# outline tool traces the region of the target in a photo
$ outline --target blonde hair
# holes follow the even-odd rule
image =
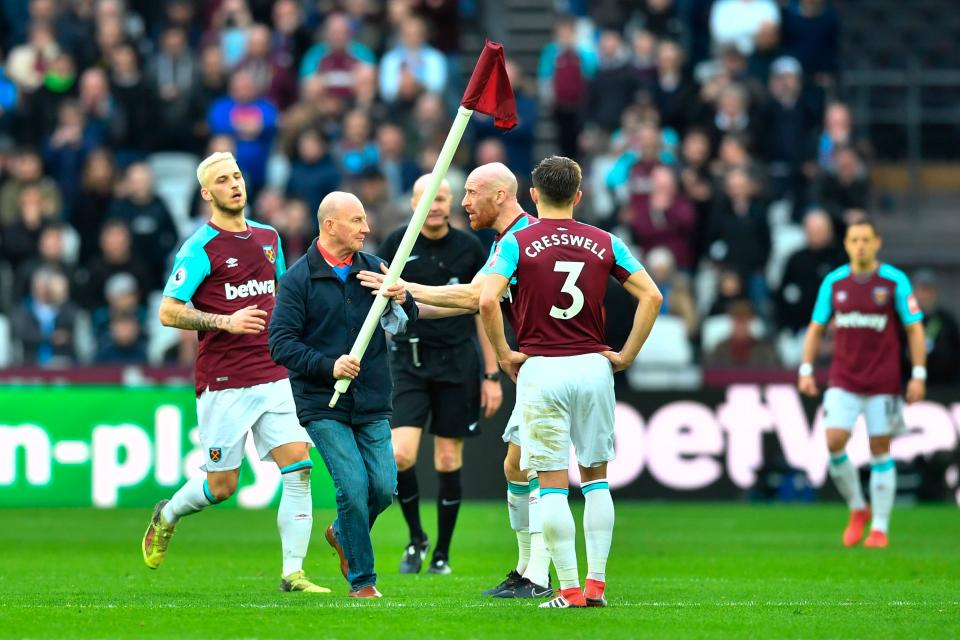
[[[224,161],[236,161],[232,153],[228,152],[222,152],[218,151],[213,153],[203,160],[197,168],[196,175],[201,187],[206,187],[205,181],[206,173],[210,167],[217,163]]]

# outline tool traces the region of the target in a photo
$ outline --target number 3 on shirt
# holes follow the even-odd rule
[[[556,306],[552,306],[549,315],[554,318],[562,320],[568,320],[576,316],[582,309],[584,305],[584,296],[582,291],[575,285],[584,267],[585,262],[565,261],[557,261],[553,271],[567,273],[567,277],[561,289],[561,293],[566,293],[572,298],[572,302],[568,308],[561,309]]]

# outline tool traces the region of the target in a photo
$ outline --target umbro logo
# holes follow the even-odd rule
[[[228,258],[225,262],[228,268],[234,268],[238,266],[238,259],[234,257],[230,257],[232,258]]]

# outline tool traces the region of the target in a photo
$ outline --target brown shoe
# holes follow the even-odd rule
[[[349,592],[349,597],[354,598],[361,598],[365,599],[370,598],[381,598],[382,594],[373,585],[369,585]]]
[[[346,579],[348,574],[348,563],[343,550],[336,538],[332,525],[330,525],[326,530],[325,537],[329,545],[335,550],[339,557],[340,563],[340,570],[344,578]]]

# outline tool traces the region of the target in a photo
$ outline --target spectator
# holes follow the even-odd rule
[[[82,72],[79,77],[77,103],[85,119],[88,130],[96,140],[116,144],[120,141],[114,133],[116,119],[116,107],[106,72],[102,68],[93,67]]]
[[[190,49],[196,49],[200,44],[202,33],[197,17],[194,3],[190,0],[167,0],[163,9],[164,15],[157,21],[158,27],[153,29],[152,38],[155,45],[161,40],[164,33],[171,28],[180,29],[185,35]]]
[[[945,385],[960,382],[960,332],[956,318],[948,311],[938,304],[938,286],[936,276],[930,270],[922,269],[913,274],[914,289],[917,301],[924,314],[923,322],[926,336],[928,381],[929,385]]]
[[[60,189],[54,180],[49,177],[43,175],[43,168],[40,155],[35,150],[28,148],[21,148],[16,153],[12,165],[11,177],[5,182],[0,190],[0,226],[7,226],[15,220],[20,206],[20,194],[27,187],[36,187],[41,192],[43,205],[42,216],[48,218],[59,215],[62,201]]]
[[[316,218],[313,214],[318,207],[311,207],[301,199],[290,198],[284,203],[282,222],[278,227],[283,245],[285,258],[290,265],[306,253],[312,241],[317,237],[318,233]]]
[[[142,259],[132,253],[132,237],[127,223],[119,219],[110,219],[104,224],[99,236],[100,254],[83,263],[75,276],[75,281],[78,291],[78,301],[81,306],[91,311],[105,305],[107,301],[104,293],[107,282],[114,276],[121,273],[128,274],[133,277],[138,291],[147,292],[156,287],[156,278],[150,274]]]
[[[76,93],[76,71],[74,62],[68,54],[62,52],[53,62],[45,74],[43,85],[28,99],[21,104],[22,123],[18,135],[23,139],[33,142],[43,139],[56,125],[61,104]]]
[[[253,80],[256,94],[264,97],[281,110],[285,109],[294,102],[296,95],[295,77],[287,67],[282,66],[273,55],[270,28],[261,24],[255,24],[248,29],[246,55],[237,63],[233,71],[247,71]]]
[[[39,187],[31,185],[23,188],[19,193],[19,205],[16,216],[13,222],[3,228],[4,242],[4,258],[13,269],[18,269],[19,265],[36,255],[40,235],[45,224],[50,223],[54,218],[48,211],[43,194]]]
[[[368,253],[376,255],[376,250],[389,232],[405,223],[409,218],[409,211],[390,199],[386,180],[384,176],[374,165],[365,169],[356,179],[356,189],[350,189],[350,193],[355,193],[363,203],[371,231],[367,236],[365,242],[369,246]]]
[[[370,138],[372,125],[366,113],[356,109],[346,113],[343,124],[343,134],[339,142],[336,146],[336,155],[343,172],[349,177],[357,176],[367,169],[376,166],[378,161],[377,148]],[[367,210],[369,215],[369,206]]]
[[[124,45],[114,49],[110,61],[110,91],[114,100],[114,107],[112,127],[114,139],[123,157],[138,157],[150,149],[156,137],[153,132],[158,118],[154,103],[154,97],[141,71],[136,52],[132,46]]]
[[[29,34],[27,42],[11,49],[7,61],[6,70],[9,77],[23,93],[31,93],[40,88],[44,81],[47,72],[61,53],[61,49],[57,42],[52,25],[45,22],[37,22],[30,25]]]
[[[710,28],[712,41],[715,49],[728,45],[733,45],[747,57],[754,52],[758,32],[766,23],[780,25],[780,11],[774,0],[718,0],[713,5],[710,16]]]
[[[442,94],[447,84],[448,72],[446,59],[439,51],[426,44],[426,25],[421,18],[412,17],[405,20],[400,26],[400,31],[397,45],[388,51],[384,56],[380,66],[379,76],[380,96],[386,103],[412,104],[421,93],[426,92]]]
[[[411,4],[415,14],[423,18],[428,26],[430,37],[430,44],[446,56],[458,56],[462,50],[460,42],[462,20],[460,14],[460,5],[459,0],[411,0]]]
[[[491,138],[483,141],[476,148],[474,164],[477,166],[493,163],[497,163],[505,164],[506,160],[506,149],[500,140]]]
[[[646,88],[651,86],[656,78],[657,72],[656,68],[657,62],[657,39],[652,33],[642,30],[634,32],[631,42],[632,53],[631,64],[635,78],[640,86]]]
[[[495,138],[501,141],[505,147],[507,160],[505,164],[518,178],[523,183],[531,173],[533,168],[533,149],[539,108],[535,94],[529,87],[521,67],[512,60],[507,60],[506,68],[515,96],[518,125],[508,132],[498,129],[494,125],[494,119],[480,114],[474,114],[471,124],[478,142],[488,138]]]
[[[788,197],[797,203],[805,194],[805,179],[804,166],[814,161],[814,131],[819,118],[816,106],[804,95],[802,70],[800,64],[794,57],[780,57],[772,64],[769,84],[770,100],[767,105],[763,120],[763,130],[767,133],[761,138],[764,158],[768,163],[771,191],[775,198]]]
[[[734,169],[724,179],[724,193],[716,202],[716,209],[712,216],[709,237],[709,256],[716,262],[726,262],[737,270],[745,283],[748,294],[757,307],[765,302],[766,290],[764,271],[771,249],[771,238],[766,209],[755,195],[755,186],[744,169]]]
[[[226,94],[227,84],[227,76],[222,53],[218,47],[210,46],[201,50],[199,80],[193,91],[190,107],[190,117],[191,123],[189,129],[192,135],[192,143],[197,150],[204,147],[203,143],[211,132],[207,120],[211,105]]]
[[[19,91],[17,87],[7,75],[2,65],[0,65],[0,136],[9,139],[13,139],[16,117],[15,112],[19,98]]]
[[[673,254],[669,249],[662,247],[654,247],[646,253],[644,263],[650,275],[656,283],[663,296],[663,303],[660,310],[660,314],[673,316],[683,320],[688,337],[692,338],[697,332],[698,320],[692,294],[690,278],[685,274],[677,272]]]
[[[848,261],[846,255],[835,239],[832,221],[829,215],[821,210],[813,210],[806,215],[803,222],[806,241],[806,246],[792,255],[787,261],[776,298],[776,314],[779,326],[795,335],[804,331],[809,323],[820,285],[827,274]]]
[[[298,139],[296,154],[293,159],[286,187],[286,197],[302,199],[307,203],[311,211],[315,211],[323,197],[329,193],[338,189],[341,181],[340,171],[335,160],[328,150],[328,143],[321,132],[314,128],[308,128],[301,133]]]
[[[653,101],[661,116],[661,125],[672,129],[681,134],[687,130],[687,126],[696,113],[697,90],[695,84],[684,74],[684,52],[676,42],[664,41],[657,46],[657,73],[651,89]]]
[[[229,95],[214,102],[210,109],[208,120],[211,134],[228,134],[236,140],[236,159],[245,177],[248,193],[253,197],[265,183],[267,162],[278,121],[278,111],[276,106],[256,93],[256,86],[250,74],[244,71],[238,71],[231,77]]]
[[[849,147],[836,148],[833,169],[820,173],[813,185],[812,202],[828,211],[844,232],[849,223],[864,216],[869,206],[870,185],[867,169],[855,150]]]
[[[717,180],[723,181],[724,177],[731,171],[735,169],[741,169],[747,172],[759,192],[763,192],[765,184],[764,166],[754,159],[749,149],[747,137],[739,134],[729,134],[722,137],[718,150],[718,154],[711,167],[713,173]]]
[[[776,367],[778,363],[774,349],[768,342],[754,337],[751,331],[751,325],[756,319],[753,305],[748,300],[738,300],[731,305],[729,315],[732,321],[732,332],[729,338],[720,342],[704,359],[704,365],[708,367],[725,368],[767,368]]]
[[[158,120],[153,124],[159,148],[167,150],[189,150],[193,148],[192,113],[191,109],[194,99],[194,93],[199,83],[199,70],[189,46],[186,33],[181,27],[169,27],[161,34],[158,52],[152,59],[147,69],[147,74],[150,91],[158,101],[156,112]]]
[[[865,142],[854,138],[852,115],[848,106],[840,102],[832,102],[825,108],[823,130],[818,141],[817,160],[820,170],[834,168],[835,156],[836,149],[842,147],[852,147],[856,149],[864,156],[869,156],[869,150]]]
[[[571,16],[559,17],[554,26],[554,40],[545,47],[540,56],[538,67],[538,79],[542,101],[550,107],[558,132],[558,144],[563,155],[570,157],[578,157],[578,140],[582,127],[582,110],[587,98],[588,83],[595,73],[597,66],[596,51],[576,43],[576,22]]]
[[[223,0],[214,12],[210,22],[210,29],[205,38],[208,44],[216,42],[223,53],[224,63],[227,68],[232,68],[245,54],[247,42],[247,30],[253,23],[253,18],[248,6],[246,0]]]
[[[422,173],[418,165],[405,154],[405,141],[403,131],[399,126],[388,123],[380,126],[376,134],[378,165],[387,180],[391,199],[399,199],[409,192],[416,180]]]
[[[673,0],[645,0],[636,13],[639,19],[642,29],[651,33],[659,39],[670,39],[680,42],[685,35],[684,21],[678,16],[677,5]],[[614,24],[623,24],[621,21]]]
[[[19,300],[25,297],[28,293],[33,274],[40,269],[44,268],[64,274],[68,273],[70,265],[68,264],[65,243],[66,224],[55,222],[44,225],[41,229],[37,241],[35,254],[24,261],[16,271],[14,285],[14,299]]]
[[[607,178],[608,187],[618,192],[618,200],[623,203],[630,202],[635,209],[641,206],[636,200],[650,195],[651,183],[650,176],[654,169],[663,163],[662,135],[658,127],[653,122],[645,122],[629,133],[629,146],[619,158],[609,172]]]
[[[60,187],[63,201],[67,206],[64,214],[70,215],[69,205],[73,204],[79,191],[83,167],[87,154],[103,140],[98,133],[96,125],[88,124],[86,117],[79,103],[70,99],[60,106],[60,114],[56,127],[44,143],[43,155],[47,171]]]
[[[755,133],[756,126],[750,115],[748,94],[741,85],[731,84],[720,92],[714,113],[710,121],[711,139],[714,151],[718,151],[722,139],[729,134],[736,134],[744,137],[747,145],[753,145],[757,139]]]
[[[76,360],[74,337],[78,311],[69,300],[69,285],[66,276],[56,271],[44,268],[33,273],[31,284],[31,296],[15,309],[11,318],[12,333],[20,343],[23,364],[55,367],[73,364]]]
[[[784,12],[782,29],[784,49],[799,60],[807,75],[821,86],[829,86],[833,84],[839,65],[840,24],[835,11],[822,0],[801,0],[797,3],[792,3]]]
[[[706,246],[706,234],[709,229],[709,221],[714,193],[714,186],[709,164],[710,152],[710,139],[705,130],[693,128],[688,131],[682,142],[679,172],[679,183],[682,193],[694,206],[698,223],[698,232],[695,240],[695,262]]]
[[[746,292],[743,280],[738,270],[727,264],[718,264],[717,269],[717,284],[716,295],[705,315],[708,317],[727,314],[735,302],[746,299]]]
[[[343,14],[334,13],[328,17],[324,26],[324,40],[310,48],[304,56],[299,71],[301,79],[317,74],[323,81],[325,88],[331,95],[348,102],[354,95],[354,75],[360,65],[376,65],[376,57],[368,47],[352,39],[352,30],[347,17]]]
[[[84,265],[97,253],[99,238],[108,207],[113,197],[114,183],[116,179],[116,170],[113,157],[107,149],[99,148],[91,151],[86,157],[79,191],[71,211],[70,221],[79,234],[79,264]]]
[[[651,190],[649,194],[633,198],[625,213],[627,218],[624,222],[632,228],[634,241],[645,253],[656,247],[662,247],[669,251],[674,259],[676,266],[685,271],[691,270],[694,266],[693,253],[697,222],[694,208],[684,196],[678,193],[677,184],[674,172],[666,166],[656,166],[650,173]]]
[[[273,37],[272,50],[279,64],[293,72],[298,72],[302,60],[307,51],[312,45],[313,39],[309,30],[305,25],[303,12],[297,0],[278,0],[273,3],[272,11]]]
[[[145,362],[147,358],[145,342],[141,333],[141,326],[135,314],[123,313],[110,318],[108,339],[100,346],[93,361],[98,364],[133,364]]]
[[[109,277],[106,281],[101,294],[106,304],[95,309],[91,315],[91,324],[94,337],[99,347],[102,348],[109,344],[111,319],[121,315],[133,315],[142,326],[146,318],[146,313],[143,305],[141,292],[138,288],[136,279],[130,273],[120,272]]]
[[[418,98],[413,111],[413,117],[406,120],[407,134],[407,139],[415,141],[414,149],[416,154],[428,147],[441,147],[450,129],[450,119],[447,114],[444,104],[440,96],[436,94],[427,93],[422,95]]]
[[[631,66],[629,56],[619,32],[613,29],[607,29],[601,34],[598,48],[597,69],[594,77],[590,79],[586,110],[586,121],[603,129],[608,135],[618,128],[623,111],[635,101],[641,85],[638,77]]]
[[[135,163],[127,169],[125,179],[118,193],[119,197],[112,202],[108,210],[108,218],[120,218],[128,224],[132,237],[133,253],[141,259],[149,273],[152,288],[160,286],[164,282],[167,269],[167,261],[178,241],[178,234],[172,217],[166,205],[155,193],[152,172],[146,163]]]

